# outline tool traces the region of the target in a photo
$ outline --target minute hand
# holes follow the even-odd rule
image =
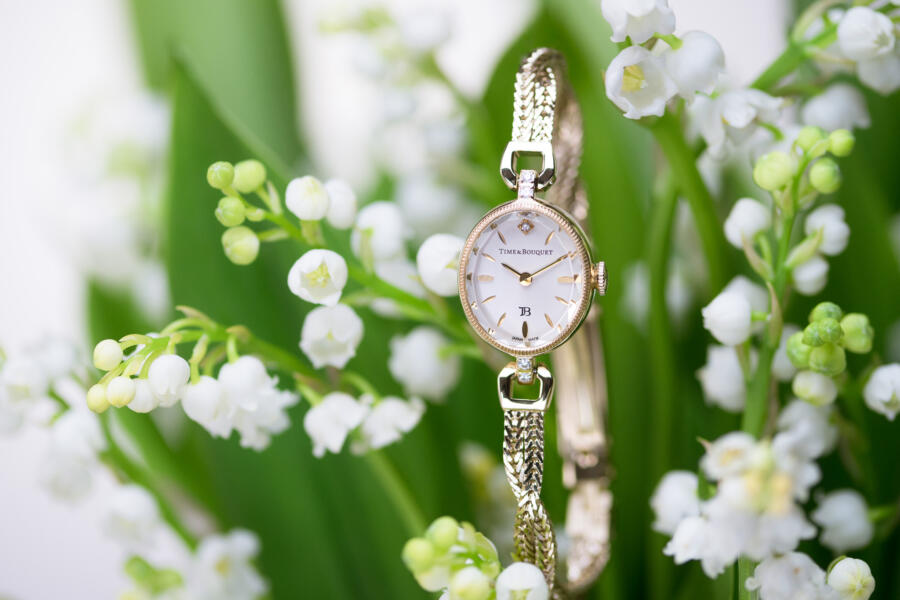
[[[548,270],[564,260],[567,256],[565,253],[564,255],[555,260],[547,265],[528,275],[527,278],[529,282],[536,276],[541,273]]]

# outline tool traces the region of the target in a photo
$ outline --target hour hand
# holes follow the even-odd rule
[[[514,274],[518,277],[521,278],[522,274],[512,267],[505,263],[501,263],[501,266]]]

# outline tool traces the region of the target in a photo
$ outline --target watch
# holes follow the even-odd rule
[[[605,426],[607,393],[597,310],[592,311],[593,297],[606,292],[607,278],[604,262],[593,262],[587,230],[588,202],[578,177],[582,143],[581,113],[567,79],[563,56],[555,50],[540,47],[523,60],[515,81],[512,139],[502,155],[500,173],[507,185],[518,193],[516,198],[490,211],[475,226],[464,243],[459,262],[459,292],[466,317],[482,340],[515,359],[498,373],[498,393],[504,416],[503,461],[518,506],[514,534],[515,558],[539,566],[556,598],[583,590],[594,581],[608,561],[611,504]],[[558,448],[563,459],[563,483],[570,489],[565,530],[570,542],[564,569],[557,576],[557,551],[553,527],[540,496],[543,476],[544,418],[556,390]],[[540,169],[517,169],[522,155],[540,156]],[[537,387],[536,398],[521,399],[514,396],[514,387]],[[535,357],[550,353],[556,376]]]

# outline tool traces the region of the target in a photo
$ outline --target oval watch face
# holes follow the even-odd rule
[[[482,337],[495,346],[510,354],[520,356],[539,354],[551,349],[566,339],[583,318],[591,297],[591,268],[587,251],[577,232],[562,215],[553,209],[533,202],[516,201],[494,210],[477,225],[466,241],[460,263],[460,292],[467,317]]]

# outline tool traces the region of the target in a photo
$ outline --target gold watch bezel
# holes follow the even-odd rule
[[[514,357],[531,357],[547,353],[558,347],[571,337],[584,320],[589,310],[595,289],[593,278],[593,267],[588,242],[583,232],[573,219],[560,209],[553,207],[538,199],[514,199],[493,209],[481,218],[466,238],[460,257],[458,276],[458,288],[463,309],[468,321],[482,339],[495,348]],[[499,341],[488,333],[475,316],[471,306],[466,279],[469,261],[476,241],[491,223],[504,216],[516,212],[526,212],[535,213],[549,218],[559,226],[573,239],[582,264],[581,276],[583,280],[580,297],[575,316],[561,333],[550,341],[542,345],[524,348],[509,346]]]

